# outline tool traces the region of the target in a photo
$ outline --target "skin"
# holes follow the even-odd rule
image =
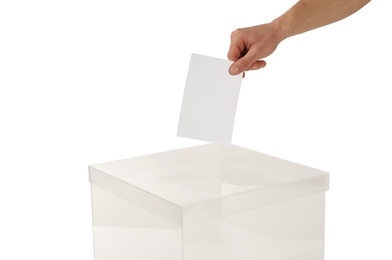
[[[259,69],[266,66],[264,58],[272,54],[276,49],[280,42],[290,37],[339,21],[353,14],[367,4],[371,0],[300,0],[284,14],[269,23],[259,25],[235,30],[231,35],[231,43],[228,54],[228,59],[234,62],[229,70],[230,74],[237,75],[246,71]]]

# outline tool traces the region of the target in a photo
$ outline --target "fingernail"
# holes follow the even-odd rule
[[[239,74],[240,71],[239,71],[238,67],[231,67],[230,70],[230,74],[235,75]]]

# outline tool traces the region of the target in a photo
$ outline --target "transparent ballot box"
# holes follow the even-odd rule
[[[233,145],[222,145],[214,143],[89,166],[92,194],[95,260],[323,260],[324,252],[325,193],[328,189],[329,173]]]

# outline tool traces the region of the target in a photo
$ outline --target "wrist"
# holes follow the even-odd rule
[[[293,35],[290,34],[290,22],[289,22],[282,16],[275,19],[271,22],[271,25],[274,27],[275,35],[276,38],[279,43]]]

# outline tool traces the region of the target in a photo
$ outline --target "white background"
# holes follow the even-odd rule
[[[295,2],[291,0],[197,1],[88,1],[84,0],[66,1],[5,1],[0,2],[0,253],[0,259],[39,259],[46,260],[93,259],[92,222],[87,165],[200,144],[201,142],[176,137],[176,130],[190,56],[192,52],[226,59],[231,31],[237,28],[268,22],[282,13]],[[358,13],[338,23],[288,39],[267,60],[268,64],[265,69],[247,74],[243,81],[236,118],[233,140],[234,144],[331,172],[331,181],[327,204],[326,259],[392,259],[392,138],[391,13],[391,1],[373,1]]]

